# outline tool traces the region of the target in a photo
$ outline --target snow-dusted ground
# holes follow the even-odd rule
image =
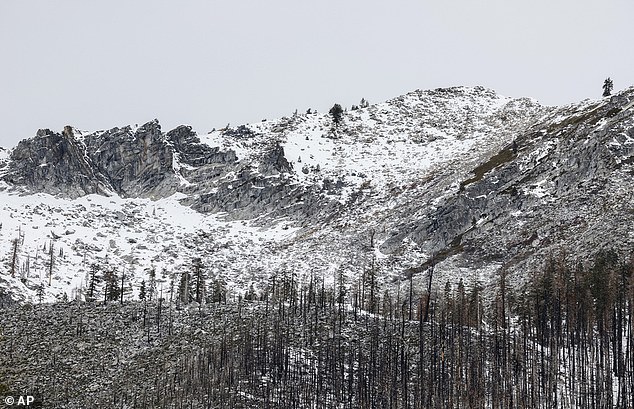
[[[479,153],[498,150],[500,143],[510,143],[510,130],[519,125],[513,115],[520,113],[524,119],[540,107],[534,100],[503,97],[483,88],[458,87],[445,90],[429,91],[415,91],[386,102],[344,112],[342,124],[334,127],[330,115],[321,113],[299,114],[276,121],[267,121],[246,126],[255,136],[242,140],[228,139],[223,136],[224,130],[218,130],[206,135],[200,135],[202,142],[235,150],[240,159],[257,162],[258,147],[277,141],[284,147],[286,157],[294,166],[295,177],[303,183],[312,184],[324,178],[340,179],[358,186],[369,180],[375,188],[382,189],[399,181],[427,175],[439,168],[464,167],[466,171],[472,167],[471,161],[480,157]]]
[[[130,296],[135,296],[139,284],[152,266],[167,283],[171,276],[190,266],[193,258],[213,254],[214,266],[209,269],[210,277],[221,275],[232,284],[234,279],[243,278],[244,274],[236,274],[248,269],[250,259],[254,256],[266,257],[267,247],[293,234],[296,228],[287,226],[283,220],[268,228],[252,227],[248,221],[221,221],[222,215],[203,215],[179,204],[178,195],[155,201],[147,199],[122,199],[116,196],[109,197],[90,195],[74,200],[61,199],[45,194],[22,196],[2,191],[0,195],[0,218],[2,222],[0,247],[5,263],[9,262],[13,239],[19,238],[18,271],[14,278],[3,274],[11,289],[21,294],[24,290],[23,282],[27,284],[27,298],[36,299],[35,286],[41,283],[45,286],[46,300],[52,300],[65,292],[70,298],[86,286],[86,275],[92,263],[117,268],[119,274],[125,269],[129,275],[134,277],[130,282],[134,289]],[[50,288],[48,282],[50,246],[52,242],[54,249],[54,271]]]

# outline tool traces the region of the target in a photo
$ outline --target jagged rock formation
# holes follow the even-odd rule
[[[76,197],[94,193],[103,193],[107,186],[103,175],[97,174],[86,154],[86,146],[74,139],[72,132],[55,133],[48,129],[40,129],[34,138],[21,141],[11,154],[11,158],[4,180],[13,185],[24,186],[36,191],[45,191],[54,194],[65,194],[71,197]]]
[[[112,190],[123,197],[140,197],[174,193],[178,184],[178,179],[172,165],[176,153],[168,143],[161,131],[158,121],[152,121],[142,126],[134,132],[128,127],[120,129],[116,128],[106,132],[90,135],[84,138],[87,154],[97,172],[104,176]]]
[[[36,137],[24,140],[13,150],[3,180],[13,186],[24,187],[33,192],[43,192],[64,197],[75,198],[90,194],[116,194],[125,198],[137,197],[164,198],[178,192],[187,193],[187,198],[183,202],[202,212],[233,212],[232,217],[251,218],[268,211],[280,214],[276,210],[286,207],[304,193],[304,188],[296,186],[289,188],[284,175],[293,169],[285,157],[283,148],[278,142],[262,150],[257,170],[253,172],[251,164],[238,163],[235,152],[230,149],[223,150],[203,144],[191,127],[181,126],[164,134],[156,119],[134,130],[130,126],[92,133],[75,135],[75,131],[69,125],[59,134],[47,129],[38,131]],[[281,183],[271,183],[268,176],[277,176]],[[230,131],[227,136],[243,135],[238,131]],[[226,178],[235,173],[236,179]]]
[[[12,151],[11,158],[4,180],[11,184],[25,186],[31,190],[51,193],[73,198],[93,193],[115,193],[123,197],[166,197],[178,191],[182,177],[175,165],[177,156],[184,165],[197,166],[219,163],[230,163],[236,161],[233,152],[222,152],[201,144],[189,127],[177,128],[166,135],[162,133],[158,121],[154,120],[133,131],[131,127],[115,128],[107,131],[75,136],[72,128],[67,126],[62,133],[55,133],[49,130],[39,130],[35,138],[24,140]]]

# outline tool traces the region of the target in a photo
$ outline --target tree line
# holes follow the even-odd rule
[[[564,254],[550,257],[522,291],[510,287],[506,271],[501,270],[495,288],[484,289],[476,283],[448,283],[439,290],[413,287],[411,277],[404,277],[406,290],[395,292],[381,286],[371,265],[356,282],[347,282],[342,270],[329,285],[322,277],[310,276],[301,281],[295,272],[283,271],[271,277],[265,287],[257,292],[253,288],[238,297],[228,299],[212,289],[218,283],[199,286],[204,268],[194,259],[188,278],[190,284],[174,291],[175,297],[148,296],[136,303],[142,335],[150,346],[158,338],[164,346],[183,338],[193,345],[141,372],[137,365],[130,365],[128,377],[136,381],[113,380],[107,404],[113,407],[146,408],[212,407],[225,408],[255,407],[272,408],[472,408],[631,407],[634,403],[634,334],[632,326],[634,299],[634,262],[611,251],[600,252],[592,263],[581,263]],[[190,323],[182,324],[182,314],[189,314]]]

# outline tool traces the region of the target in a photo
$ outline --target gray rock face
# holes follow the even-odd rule
[[[89,157],[95,170],[106,178],[112,190],[123,197],[139,197],[168,195],[175,192],[178,181],[173,166],[175,152],[167,142],[161,131],[159,123],[155,120],[144,125],[134,132],[129,127],[123,128],[115,128],[106,132],[92,135],[85,138],[85,143]]]
[[[81,142],[76,140],[70,132],[56,133],[48,129],[40,129],[34,138],[21,141],[12,153],[6,174],[2,179],[11,184],[26,186],[32,190],[75,197],[93,193],[103,193],[110,188],[108,181],[101,173],[97,172],[87,154],[86,146]]]
[[[277,174],[291,171],[292,167],[289,163],[285,157],[283,148],[280,144],[275,144],[271,149],[267,151],[262,159],[259,169],[261,173],[266,175]]]
[[[166,138],[172,145],[175,151],[179,153],[179,158],[181,162],[191,166],[232,163],[237,160],[234,152],[230,150],[226,151],[221,151],[219,147],[211,147],[201,143],[199,138],[190,126],[179,126],[179,127],[167,133]]]
[[[187,166],[199,166],[235,162],[235,153],[202,145],[189,127],[180,127],[166,134],[162,133],[158,121],[154,120],[133,131],[131,127],[116,128],[79,137],[74,136],[72,128],[68,127],[61,134],[47,130],[40,130],[35,137],[23,141],[13,150],[4,180],[10,184],[24,186],[33,191],[40,191],[73,198],[93,193],[105,194],[111,192],[124,197],[166,197],[180,190],[182,182],[177,159]]]

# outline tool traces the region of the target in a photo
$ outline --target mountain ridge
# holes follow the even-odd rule
[[[166,285],[190,267],[192,258],[201,257],[211,279],[223,279],[234,287],[236,297],[253,284],[258,291],[269,277],[290,269],[305,279],[316,274],[332,280],[337,271],[345,270],[350,286],[373,267],[389,292],[409,274],[415,274],[418,291],[423,291],[428,267],[435,266],[438,287],[460,279],[492,288],[501,269],[508,270],[516,286],[526,282],[529,274],[555,252],[577,249],[579,258],[588,257],[615,235],[623,241],[611,246],[627,252],[634,240],[628,230],[632,200],[628,190],[634,135],[632,119],[633,89],[625,90],[611,97],[559,107],[543,107],[531,99],[502,97],[482,87],[458,87],[428,91],[415,91],[385,102],[345,112],[342,125],[336,126],[327,114],[309,113],[197,135],[186,125],[164,133],[156,120],[135,129],[129,127],[86,133],[68,127],[60,133],[44,130],[0,156],[0,193],[5,200],[1,249],[6,265],[12,239],[27,231],[18,255],[21,262],[33,259],[35,274],[22,265],[18,278],[0,274],[0,285],[17,298],[34,301],[47,263],[36,250],[50,242],[65,252],[48,298],[84,294],[89,263],[129,269],[132,298],[150,267],[163,271]],[[50,233],[38,229],[48,215]],[[69,214],[77,214],[78,223],[68,221]]]

